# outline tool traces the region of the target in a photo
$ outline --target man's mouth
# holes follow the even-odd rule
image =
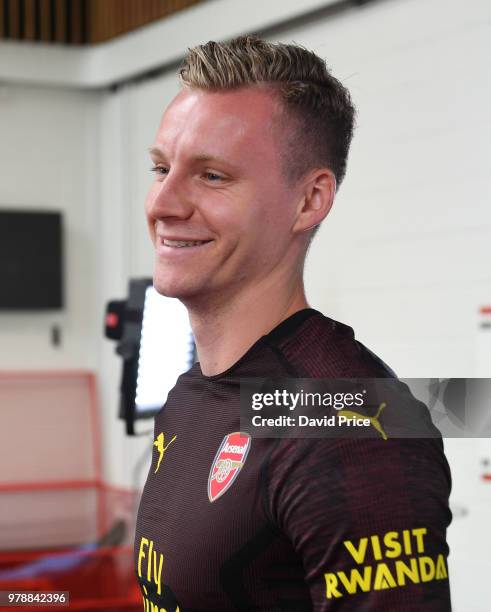
[[[162,239],[162,245],[173,248],[181,248],[201,246],[212,241],[210,240],[191,240],[187,241],[181,240],[176,240]]]

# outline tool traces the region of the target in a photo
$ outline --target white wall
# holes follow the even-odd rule
[[[475,376],[477,307],[489,299],[489,263],[491,252],[488,172],[490,157],[491,124],[487,111],[491,94],[488,63],[490,3],[483,1],[470,3],[441,1],[400,0],[380,3],[345,15],[327,25],[315,24],[290,35],[323,54],[351,90],[360,113],[346,183],[342,186],[335,206],[312,249],[308,270],[308,284],[314,301],[355,326],[361,339],[382,355],[401,376]]]
[[[95,306],[94,297],[97,286],[98,202],[98,147],[95,124],[99,110],[99,95],[88,92],[75,92],[45,88],[6,84],[0,87],[0,208],[45,208],[63,211],[66,251],[66,310],[41,314],[0,312],[0,369],[72,368],[94,368],[99,341],[94,330],[100,330],[101,322]],[[58,349],[50,344],[50,329],[53,324],[59,324],[62,334],[62,343]]]

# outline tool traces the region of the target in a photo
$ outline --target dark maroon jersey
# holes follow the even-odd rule
[[[328,318],[312,308],[299,311],[257,341],[237,363],[220,375],[204,377],[198,363],[180,377],[155,421],[155,438],[152,463],[141,499],[136,528],[135,563],[146,610],[224,612],[234,611],[295,612],[305,611],[450,612],[446,532],[451,516],[449,509],[450,474],[441,439],[255,439],[240,431],[239,380],[250,377],[346,378],[393,377],[394,373],[378,358],[354,338],[352,329]]]

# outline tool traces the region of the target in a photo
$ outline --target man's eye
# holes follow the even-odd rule
[[[212,172],[205,172],[203,175],[207,180],[213,182],[217,182],[221,180],[223,180],[223,178],[222,176]]]
[[[169,169],[165,167],[161,166],[154,166],[150,168],[151,171],[159,175],[167,175],[169,171]]]

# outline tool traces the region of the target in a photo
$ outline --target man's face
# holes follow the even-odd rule
[[[296,256],[292,231],[298,200],[282,174],[279,145],[272,123],[278,106],[271,94],[258,88],[249,87],[231,91],[213,92],[183,88],[164,113],[151,154],[155,169],[155,178],[146,200],[146,213],[149,230],[156,252],[154,283],[157,290],[164,295],[186,299],[229,296],[265,281],[273,270],[277,272],[276,278],[282,277],[282,270],[292,266]],[[195,246],[185,246],[181,241],[200,241]]]

